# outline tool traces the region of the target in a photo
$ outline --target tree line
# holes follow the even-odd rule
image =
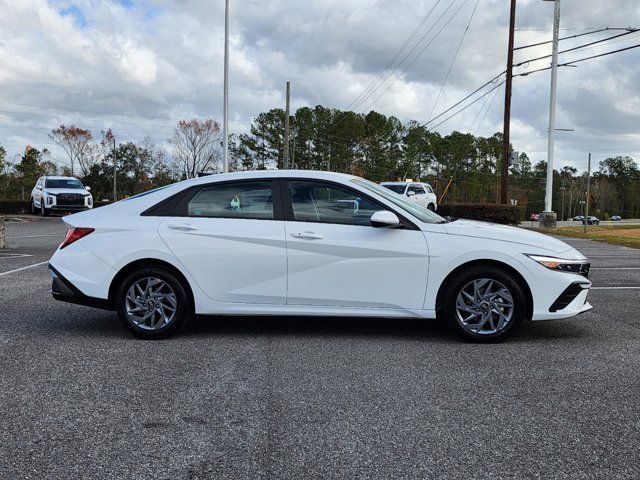
[[[444,203],[496,203],[499,193],[499,174],[501,166],[502,133],[486,137],[455,131],[447,135],[432,131],[416,121],[402,122],[398,118],[373,111],[363,114],[318,106],[300,108],[290,116],[291,135],[289,145],[290,168],[324,170],[355,174],[377,182],[389,180],[412,179],[430,182]],[[8,161],[4,150],[0,145],[0,198],[25,198],[40,175],[64,174],[76,176],[92,188],[96,200],[111,199],[115,163],[119,198],[194,176],[202,172],[215,173],[222,171],[221,131],[219,122],[211,119],[201,120],[193,119],[178,122],[165,147],[158,147],[148,137],[140,142],[116,143],[113,130],[102,131],[96,138],[90,131],[74,125],[61,125],[51,130],[49,137],[66,155],[64,162],[54,162],[48,150],[28,146],[21,158]],[[247,133],[231,136],[229,147],[229,169],[233,171],[284,168],[284,136],[285,112],[281,109],[273,109],[255,116]],[[612,157],[603,160],[591,178],[590,211],[598,215],[640,216],[640,169],[631,157]],[[510,168],[509,198],[516,200],[529,213],[543,211],[546,162],[532,163],[524,151]],[[586,194],[586,174],[568,165],[554,171],[554,209],[562,219],[581,214]]]

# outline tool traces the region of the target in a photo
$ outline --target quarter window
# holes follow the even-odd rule
[[[267,181],[261,182],[238,182],[207,186],[199,190],[191,199],[188,204],[188,216],[193,217],[239,218],[248,219],[274,219],[272,182]]]
[[[294,218],[297,221],[370,226],[370,217],[375,211],[384,210],[385,208],[352,190],[321,182],[290,181],[288,182]]]

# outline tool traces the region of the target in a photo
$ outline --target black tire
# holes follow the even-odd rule
[[[46,217],[49,216],[49,211],[45,208],[44,201],[42,198],[41,203],[40,210],[40,214],[42,217]]]
[[[466,341],[478,343],[498,343],[513,335],[522,323],[528,310],[527,297],[519,283],[512,274],[500,268],[488,265],[484,266],[480,265],[464,270],[445,286],[446,290],[441,307],[441,313],[449,327]],[[456,307],[458,294],[471,282],[481,279],[488,279],[497,281],[508,290],[513,300],[513,309],[510,321],[500,330],[492,333],[476,333],[464,326],[458,316]]]
[[[436,211],[435,206],[433,204],[429,204],[427,208],[431,211],[434,212]]]
[[[193,302],[190,293],[182,282],[167,268],[160,266],[152,266],[142,268],[130,274],[122,281],[115,298],[117,317],[137,338],[151,340],[167,338],[175,334],[186,325],[193,315]],[[148,277],[160,279],[170,286],[174,293],[177,305],[175,313],[170,322],[158,329],[152,330],[143,328],[130,320],[127,310],[126,300],[128,291],[137,281]]]
[[[35,206],[34,200],[35,199],[31,198],[30,213],[32,215],[37,215],[38,213],[38,212]]]

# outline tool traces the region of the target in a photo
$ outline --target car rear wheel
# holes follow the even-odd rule
[[[517,280],[510,274],[502,269],[491,266],[477,266],[469,269],[453,280],[447,287],[447,292],[443,306],[443,314],[450,327],[466,340],[479,343],[495,343],[504,340],[513,334],[522,323],[526,310],[527,300]]]
[[[32,197],[31,200],[30,211],[31,215],[37,215],[38,213],[38,212],[35,205],[35,201]]]
[[[117,293],[116,300],[117,315],[121,322],[136,336],[143,339],[159,339],[166,338],[174,334],[188,322],[193,310],[189,296],[182,282],[169,270],[158,266],[142,268],[130,274],[122,283]]]

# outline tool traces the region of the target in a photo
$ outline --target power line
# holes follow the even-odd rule
[[[640,47],[640,44],[636,44],[628,47],[588,57],[563,63],[557,66],[573,66],[573,64],[582,62],[588,60],[605,56],[633,49]],[[527,76],[533,73],[549,70],[552,67],[547,67],[534,70],[527,72],[514,75],[515,76]]]
[[[477,8],[480,0],[477,0],[475,4],[468,22],[464,30],[459,43],[453,57],[450,65],[443,81],[443,83],[435,100],[429,115],[429,121],[432,116],[438,101],[444,89],[448,79],[458,55],[475,14]]]
[[[505,82],[503,79],[503,81],[472,101],[472,102],[463,107],[459,110],[434,126],[429,128],[428,127],[428,131],[432,131],[436,128],[449,120],[468,108],[475,103],[490,93],[503,85]]]
[[[393,64],[397,58],[401,55],[404,50],[426,22],[441,1],[442,0],[437,0],[427,14],[420,23],[414,30],[410,36],[408,37],[400,48],[386,65],[381,73],[377,75],[375,79],[371,82],[369,84],[344,110],[349,110],[369,89],[373,87]]]
[[[158,117],[154,116],[138,114],[133,114],[121,113],[98,111],[82,109],[76,109],[61,107],[57,107],[42,105],[31,104],[15,102],[12,102],[4,100],[0,100],[0,103],[17,105],[22,106],[37,108],[41,108],[57,110],[62,110],[75,112],[92,113],[102,115],[122,116],[131,117],[138,117],[143,118],[158,119]]]
[[[395,83],[399,79],[405,74],[408,70],[418,59],[422,54],[433,42],[439,35],[450,23],[457,14],[467,2],[469,0],[464,0],[453,14],[445,23],[442,27],[434,36],[420,51],[406,67],[401,71],[385,89],[366,109],[370,109]]]
[[[631,30],[626,32],[616,35],[584,44],[564,50],[558,52],[558,54],[562,54],[566,53],[594,45],[621,37],[631,34],[636,33],[636,30]],[[518,67],[528,63],[551,57],[553,55],[549,54],[550,55],[546,55],[530,59],[518,63],[513,66]]]
[[[589,31],[585,33],[578,34],[559,38],[560,42],[562,40],[573,39],[587,35],[598,33],[605,31],[616,30],[630,30],[634,31],[638,29],[632,28],[605,27],[595,30]],[[548,44],[553,42],[553,40],[546,41],[515,47],[514,51],[533,47]],[[516,31],[522,31],[521,29]]]
[[[432,119],[425,123],[425,126],[441,117],[462,103],[469,98],[473,96],[473,95],[492,83],[495,83],[500,77],[506,73],[503,71],[498,75],[494,77],[485,83],[463,98],[447,109],[442,112]]]
[[[409,51],[404,57],[373,90],[370,91],[368,95],[361,100],[358,104],[354,106],[354,109],[358,109],[390,78],[391,78],[422,42],[455,3],[455,1],[446,7],[446,8],[436,20]],[[432,41],[437,37],[439,33],[422,49],[410,64],[409,68],[417,58],[421,55],[425,48],[429,46]],[[370,108],[382,95],[381,95],[367,108]],[[389,86],[383,91],[383,95],[388,90]],[[408,69],[408,67],[402,71],[400,75]],[[463,4],[467,2],[469,0],[464,0]],[[395,83],[394,79],[391,84]]]

